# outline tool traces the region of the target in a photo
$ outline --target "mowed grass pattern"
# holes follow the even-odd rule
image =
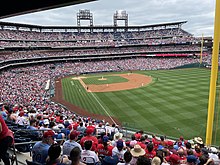
[[[93,113],[106,115],[106,112],[113,116],[117,117],[121,121],[126,124],[126,126],[131,127],[158,134],[162,134],[167,136],[178,137],[182,135],[186,138],[192,138],[199,135],[205,139],[206,126],[208,103],[209,88],[210,70],[202,69],[181,69],[179,70],[169,70],[147,71],[138,71],[134,73],[138,73],[152,76],[155,81],[148,86],[124,91],[120,91],[100,93],[89,93],[83,88],[78,80],[73,80],[70,78],[66,78],[62,80],[63,88],[63,93],[66,100],[87,110]],[[220,137],[219,129],[217,132],[217,137]],[[217,144],[220,144],[220,139],[217,138]],[[214,131],[212,135],[216,135]]]

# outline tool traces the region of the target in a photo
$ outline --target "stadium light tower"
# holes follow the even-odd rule
[[[93,14],[89,11],[91,10],[84,9],[83,10],[79,10],[79,12],[77,14],[77,26],[80,26],[80,21],[83,20],[89,20],[90,22],[90,26],[93,26]]]
[[[117,21],[120,20],[124,20],[126,28],[128,25],[128,15],[125,10],[117,10],[116,13],[115,12],[113,16],[114,26],[117,26]]]

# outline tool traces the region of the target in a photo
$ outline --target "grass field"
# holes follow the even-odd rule
[[[83,88],[78,80],[74,80],[70,78],[66,78],[62,80],[63,93],[65,100],[66,100],[91,112],[104,115],[109,114],[116,117],[128,127],[139,129],[149,132],[166,135],[172,137],[178,137],[182,135],[186,138],[192,138],[196,136],[202,136],[205,142],[206,123],[208,104],[210,70],[202,69],[180,69],[178,70],[169,70],[147,71],[138,71],[134,73],[141,73],[139,74],[149,75],[154,78],[154,82],[147,86],[136,89],[121,91],[98,93],[89,93]],[[88,79],[83,81],[86,83],[97,83],[97,77],[105,77],[111,75],[112,73],[104,73],[100,74],[85,75]],[[117,82],[124,81],[123,79],[119,79],[113,76]],[[220,145],[220,140],[218,137],[215,144]],[[218,128],[217,137],[220,136],[220,131]],[[213,135],[215,136],[215,126],[213,129]],[[214,144],[216,139],[213,136]],[[112,83],[115,82],[111,80]]]
[[[95,85],[108,84],[122,82],[127,82],[128,80],[124,78],[119,76],[115,76],[105,75],[104,77],[102,76],[97,76],[89,77],[85,79],[83,79],[84,83],[87,84],[97,84]],[[107,80],[104,80],[105,79]]]

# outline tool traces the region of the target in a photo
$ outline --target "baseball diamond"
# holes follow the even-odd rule
[[[127,72],[120,73],[115,74],[111,73],[87,74],[80,77],[72,76],[61,79],[56,84],[56,95],[55,100],[71,108],[76,112],[82,115],[94,116],[100,119],[104,119],[110,122],[118,121],[119,124],[128,123],[137,129],[143,129],[150,132],[162,133],[168,136],[179,136],[182,134],[189,138],[196,134],[202,137],[205,135],[205,130],[207,110],[208,90],[210,70],[204,69],[177,69],[175,70],[138,71],[133,71],[133,73]],[[97,85],[95,83],[99,81],[106,81],[111,78],[112,75],[130,79],[126,82],[118,83],[112,83]],[[124,85],[129,83],[129,81],[136,82],[136,87],[133,82],[129,88]],[[86,78],[95,84],[85,83]],[[145,84],[141,84],[144,80]],[[109,117],[113,118],[112,121]],[[115,88],[111,88],[112,85]]]

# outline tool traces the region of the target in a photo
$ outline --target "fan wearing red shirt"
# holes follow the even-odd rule
[[[104,135],[103,138],[102,142],[104,142],[102,144],[98,144],[97,148],[97,152],[99,156],[112,156],[112,152],[113,146],[112,146],[108,144],[109,140],[109,137],[106,135]]]
[[[155,143],[153,144],[158,143],[158,141],[155,135],[152,135],[152,142]]]
[[[185,156],[184,151],[181,147],[178,151],[177,151],[180,158],[180,164],[186,164],[187,160],[187,157]]]
[[[77,128],[79,125],[79,123],[78,122],[74,122],[72,125],[74,130],[77,130]]]
[[[92,129],[94,134],[95,130],[95,126],[90,122],[88,126],[85,128],[89,129]]]
[[[142,148],[145,150],[146,150],[145,137],[143,136],[141,136],[140,141],[136,143],[139,144],[141,147]]]
[[[12,145],[14,142],[14,137],[13,132],[9,129],[1,115],[0,116],[0,159],[2,159],[5,165],[10,165],[9,156],[7,152],[8,149],[10,145]]]
[[[98,141],[97,137],[93,136],[92,137],[93,130],[92,129],[88,129],[87,127],[86,132],[87,135],[81,138],[80,143],[80,144],[82,147],[83,149],[84,147],[84,142],[89,140],[92,141],[92,146],[91,150],[94,151],[98,150],[97,149]]]
[[[153,159],[156,155],[156,151],[154,151],[154,147],[153,143],[148,143],[147,145],[146,154],[145,154],[148,159]]]

